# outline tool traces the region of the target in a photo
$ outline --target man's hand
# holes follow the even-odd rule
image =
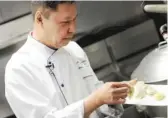
[[[127,83],[117,82],[109,82],[107,83],[106,83],[100,88],[96,91],[96,99],[94,99],[98,102],[96,103],[101,105],[105,104],[123,104],[125,102],[125,98],[127,97],[129,90],[130,87],[129,86]]]
[[[112,105],[115,104],[123,104],[125,101],[125,99],[127,96],[130,88],[129,84],[121,82],[109,82],[107,83],[106,83],[101,87],[94,92],[87,98],[86,98],[84,102],[85,112],[85,117],[88,117],[93,111],[101,106],[101,105],[106,104]]]

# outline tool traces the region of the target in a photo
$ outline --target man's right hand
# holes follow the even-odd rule
[[[98,102],[96,103],[100,105],[107,104],[111,105],[116,104],[123,104],[125,102],[125,98],[127,97],[130,87],[127,83],[119,82],[109,82],[107,83],[106,83],[100,88],[96,91],[95,92],[95,100]]]
[[[127,97],[130,87],[131,86],[127,83],[119,82],[109,82],[107,83],[106,83],[99,88],[89,96],[85,99],[84,103],[85,111],[85,118],[87,118],[93,111],[101,106],[101,105],[106,104],[110,105],[117,104],[123,104],[125,102],[125,98]]]

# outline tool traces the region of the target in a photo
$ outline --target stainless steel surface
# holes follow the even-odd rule
[[[30,1],[0,1],[0,9],[2,16],[3,21],[6,21],[18,16],[22,15],[28,12],[30,12]]]
[[[168,41],[164,41],[159,43],[159,47],[150,52],[147,56],[144,57],[140,64],[135,70],[132,74],[131,77],[132,79],[137,78],[138,80],[145,81],[145,83],[154,84],[163,85],[167,85],[168,76],[167,72],[168,68],[168,47],[167,43],[164,43]],[[145,106],[145,111],[150,118],[154,118],[158,117],[163,118],[167,118],[167,106]],[[163,32],[164,31],[161,31],[161,35]]]
[[[146,12],[157,13],[167,13],[167,8],[168,10],[167,4],[153,4],[155,5],[150,4],[149,5],[145,5],[144,8],[144,9]]]
[[[144,48],[148,47],[159,42],[159,38],[156,31],[154,24],[152,20],[149,20],[141,24],[126,30],[122,32],[110,37],[106,39],[107,43],[112,49],[113,52],[116,59],[119,59],[129,55]]]
[[[145,81],[145,83],[154,84],[159,84],[163,85],[167,84],[168,76],[168,71],[167,73],[168,67],[168,47],[163,46],[165,47],[163,48],[157,48],[155,49],[144,58],[140,64],[136,69],[131,76],[132,79],[135,78],[139,79],[137,80]],[[167,117],[167,106],[147,106],[147,111],[146,109],[147,114],[151,117]]]
[[[94,44],[88,46],[84,48],[85,51],[88,57],[90,62],[93,69],[95,69],[108,64],[112,62],[111,61],[109,54],[107,50],[107,48],[104,41],[99,41],[101,42],[98,42]]]
[[[110,75],[114,70],[112,66],[113,65],[109,65],[100,70],[95,72],[97,77],[98,77],[99,80],[104,80],[106,76]],[[111,80],[112,81],[113,81],[112,77]]]
[[[0,7],[0,23],[3,21],[1,9]]]
[[[126,109],[125,110],[123,116],[120,118],[147,118],[147,117],[144,113],[144,112],[141,113],[137,112],[136,107],[135,106],[131,106]]]
[[[110,65],[108,65],[100,70],[95,72],[97,77],[98,77],[99,80],[106,82],[111,82],[120,81],[120,79],[116,72],[116,71],[113,67],[111,63]]]
[[[122,72],[127,75],[130,76],[132,73],[137,67],[142,59],[150,52],[152,51],[150,50],[153,50],[154,47],[152,47],[152,49],[144,50],[146,51],[136,54],[136,55],[124,60],[119,62],[119,67],[120,67]]]
[[[168,38],[167,25],[168,24],[165,24],[161,26],[160,29],[160,33],[163,37],[166,42],[167,42]]]
[[[13,44],[15,44],[20,41],[23,40],[25,40],[27,38],[27,34],[32,30],[33,24],[33,20],[31,15],[27,15],[27,16],[22,17],[13,21],[6,23],[2,25],[0,25],[0,49],[4,48]]]
[[[101,1],[97,2],[93,1],[78,1],[77,4],[79,15],[78,19],[77,20],[77,32],[87,32],[97,27],[97,26],[101,26],[105,24],[114,24],[117,22],[124,21],[136,16],[143,14],[144,14],[143,10],[140,6],[142,2],[143,1]],[[97,30],[96,28],[95,30]]]
[[[163,24],[160,28],[159,30],[161,34],[166,33],[167,33],[167,24]]]
[[[137,79],[142,80],[146,82],[147,83],[155,82],[159,81],[166,80],[168,79],[168,71],[167,73],[168,67],[168,46],[167,46],[163,48],[157,48],[150,53],[144,58],[140,64],[133,73],[132,72],[131,78],[139,78]]]

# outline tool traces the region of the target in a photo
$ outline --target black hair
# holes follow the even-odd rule
[[[69,3],[71,4],[75,2],[76,1],[71,0],[67,1],[61,0],[49,1],[51,0],[32,0],[31,3],[31,11],[33,16],[33,20],[34,19],[36,11],[39,10],[37,9],[41,7],[43,10],[46,9],[53,10],[57,10],[57,6],[60,4]],[[45,14],[44,12],[44,15],[46,18],[50,15],[47,13]]]

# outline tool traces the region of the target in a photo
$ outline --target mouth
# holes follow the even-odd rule
[[[69,36],[64,39],[66,40],[72,40],[74,37],[74,35],[69,35]]]
[[[67,38],[62,39],[65,41],[69,41],[71,39]]]
[[[72,40],[74,38],[72,37],[67,37],[69,38],[64,38],[64,40]]]

